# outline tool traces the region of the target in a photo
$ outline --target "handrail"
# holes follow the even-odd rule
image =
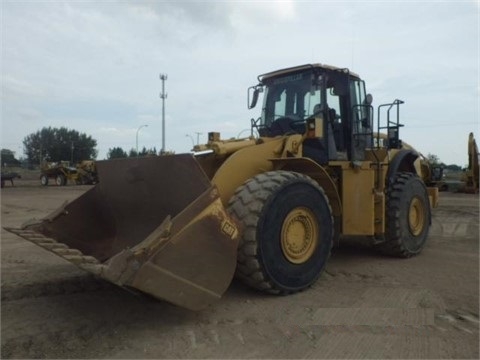
[[[392,103],[388,103],[379,105],[377,109],[377,148],[381,147],[380,146],[380,130],[387,129],[387,148],[401,148],[401,142],[399,136],[399,128],[405,126],[399,122],[400,117],[399,106],[405,102],[396,98]],[[383,107],[388,107],[387,111],[387,117],[386,126],[381,126],[381,108],[385,108]],[[390,118],[390,110],[395,106],[396,108],[396,120],[392,121]]]

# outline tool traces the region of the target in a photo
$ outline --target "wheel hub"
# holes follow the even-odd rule
[[[297,207],[288,213],[283,223],[281,233],[281,247],[284,255],[290,263],[299,264],[307,261],[315,251],[318,241],[319,230],[315,215],[313,213],[310,209],[303,207]]]
[[[420,199],[415,197],[411,200],[409,211],[409,226],[411,233],[415,236],[420,235],[425,225],[425,213],[423,204]]]

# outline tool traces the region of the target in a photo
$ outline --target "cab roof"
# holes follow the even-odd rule
[[[315,64],[307,64],[278,70],[260,75],[258,77],[259,81],[262,82],[267,79],[272,78],[278,76],[296,72],[309,69],[318,69],[330,71],[339,71],[348,73],[351,76],[360,79],[359,75],[350,71],[346,68],[341,68],[329,65],[317,63]]]

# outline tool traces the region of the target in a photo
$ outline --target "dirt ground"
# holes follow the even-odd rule
[[[2,229],[1,234],[1,358],[417,358],[479,358],[479,195],[441,193],[440,207],[435,210],[428,243],[421,255],[410,259],[398,259],[381,256],[371,248],[350,242],[342,243],[335,249],[324,273],[311,289],[295,295],[278,297],[259,294],[234,281],[225,295],[218,303],[201,312],[191,312],[151,298],[136,295],[97,279],[58,257]],[[1,225],[17,227],[27,220],[44,215],[88,190],[89,186],[41,187],[36,180],[21,179],[1,190]]]

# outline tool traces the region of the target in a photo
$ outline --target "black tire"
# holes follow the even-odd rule
[[[387,191],[386,215],[386,242],[380,245],[380,248],[383,253],[394,256],[407,258],[419,254],[425,246],[431,222],[430,204],[427,190],[424,184],[419,177],[411,173],[398,173]]]
[[[41,184],[44,186],[47,186],[49,181],[48,176],[46,175],[41,175],[40,182],[41,180]]]
[[[75,180],[75,184],[78,185],[84,185],[88,183],[88,179],[82,175],[79,175]]]
[[[310,178],[298,173],[283,171],[273,171],[255,176],[238,188],[229,203],[229,211],[243,226],[242,235],[239,242],[236,277],[251,287],[270,293],[279,294],[286,294],[304,290],[315,282],[324,268],[331,251],[333,234],[333,219],[328,199],[320,186]]]
[[[61,186],[67,185],[66,184],[66,179],[64,175],[62,174],[60,174],[56,176],[55,181],[56,185]]]
[[[3,180],[1,180],[1,188],[4,188],[5,184],[5,181]]]

